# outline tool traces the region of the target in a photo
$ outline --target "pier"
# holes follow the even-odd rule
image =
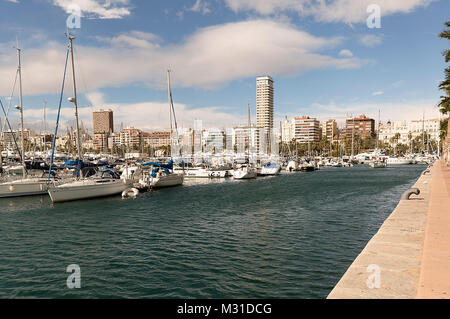
[[[420,189],[420,195],[411,195],[410,200],[401,200],[396,208],[354,261],[328,296],[328,299],[407,299],[450,298],[450,167],[445,165],[443,161],[437,161],[430,169],[422,174],[413,187]]]

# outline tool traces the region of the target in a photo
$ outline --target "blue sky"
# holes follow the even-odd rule
[[[81,28],[72,31],[75,35],[77,86],[80,93],[80,113],[86,126],[90,126],[92,110],[100,108],[114,108],[116,125],[133,126],[149,130],[168,127],[168,113],[165,69],[172,69],[173,93],[179,120],[183,126],[193,126],[193,119],[202,119],[205,126],[225,127],[246,122],[246,105],[250,101],[255,116],[255,76],[269,74],[275,79],[275,106],[276,120],[301,115],[315,116],[322,120],[335,118],[341,121],[349,114],[365,114],[376,118],[380,108],[382,120],[419,119],[424,111],[427,118],[436,117],[440,93],[436,87],[442,79],[445,66],[441,53],[449,44],[437,37],[450,13],[450,1],[412,0],[331,0],[324,2],[313,0],[192,0],[185,1],[102,0],[0,0],[0,95],[4,104],[11,92],[16,68],[15,40],[18,36],[22,48],[24,104],[27,125],[37,130],[41,127],[43,99],[47,100],[49,125],[55,117],[67,43],[65,36],[68,4],[79,4],[83,13]],[[381,28],[370,29],[367,25],[367,4],[378,3],[381,9]],[[63,107],[63,125],[70,125],[73,117],[72,106],[65,100]],[[66,99],[70,94],[72,85],[70,79],[66,86]],[[14,109],[11,120],[17,126],[17,113]]]

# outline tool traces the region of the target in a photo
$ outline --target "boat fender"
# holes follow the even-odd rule
[[[129,188],[131,189],[124,190],[122,193],[122,198],[136,198],[139,193],[139,190],[135,188]]]
[[[10,192],[14,192],[15,190],[15,186],[11,185],[10,184],[9,189]]]
[[[402,196],[401,195],[401,200],[410,200],[410,196],[413,194],[418,195],[420,194],[420,190],[417,188],[412,188],[404,192]]]

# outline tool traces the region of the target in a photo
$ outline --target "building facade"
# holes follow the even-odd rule
[[[100,110],[98,111],[94,111],[93,114],[93,126],[94,134],[109,134],[114,132],[113,110]]]
[[[324,139],[325,137],[328,142],[332,142],[337,140],[338,138],[338,126],[336,120],[332,119],[325,121],[322,122],[322,136]]]
[[[317,119],[306,116],[302,116],[304,117],[293,118],[294,126],[294,137],[297,142],[302,143],[315,142],[319,142],[321,137],[320,123]]]
[[[379,135],[380,141],[395,146],[392,144],[400,144],[409,145],[413,139],[417,137],[421,137],[423,133],[429,135],[431,140],[439,141],[440,129],[440,119],[430,119],[428,120],[398,121],[388,122],[380,126],[380,133]],[[393,140],[395,136],[399,136],[398,140]]]
[[[346,125],[344,131],[344,138],[350,138],[354,135],[357,135],[364,139],[368,137],[375,137],[376,135],[375,124],[375,120],[371,118],[366,117],[365,114],[355,118],[346,118]]]
[[[256,80],[256,126],[263,128],[273,128],[274,101],[274,89],[273,85],[274,81],[270,76],[265,76],[263,77],[258,77]]]

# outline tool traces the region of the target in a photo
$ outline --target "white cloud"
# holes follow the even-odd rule
[[[349,58],[353,57],[353,53],[349,50],[348,49],[344,49],[340,51],[339,54],[340,56],[345,57],[349,57]]]
[[[310,70],[325,68],[343,69],[359,67],[366,62],[354,57],[336,58],[318,53],[326,49],[333,48],[341,43],[341,38],[325,38],[317,37],[284,23],[267,20],[250,20],[242,22],[231,23],[200,29],[180,44],[163,44],[154,34],[135,32],[119,35],[111,39],[103,39],[102,47],[79,46],[75,40],[75,62],[78,76],[81,80],[78,86],[79,92],[94,91],[103,87],[123,86],[133,83],[140,83],[159,88],[164,88],[167,67],[173,70],[173,86],[211,89],[234,80],[265,74],[276,76],[295,76]],[[24,94],[58,93],[61,85],[65,54],[65,45],[47,41],[43,47],[23,51],[23,66]],[[0,55],[0,95],[5,95],[9,93],[15,71],[16,61],[15,53],[12,49],[9,55]]]
[[[192,7],[188,9],[190,10],[188,11],[199,12],[205,14],[211,13],[208,2],[207,2],[203,0],[196,0],[196,1]]]
[[[359,37],[358,42],[364,46],[369,47],[374,47],[382,43],[383,41],[383,36],[381,35],[365,34],[367,35],[362,35]]]
[[[126,6],[129,4],[129,0],[53,0],[53,4],[62,8],[67,12],[71,12],[70,7],[74,4],[79,6],[84,16],[89,18],[110,19],[120,19],[131,14],[130,8]]]
[[[323,22],[343,22],[348,24],[365,22],[368,16],[366,12],[368,5],[375,3],[380,5],[382,15],[385,16],[397,13],[408,13],[420,7],[424,7],[436,0],[376,0],[378,1],[370,0],[298,0],[225,0],[226,4],[235,12],[246,11],[252,11],[264,15],[276,14],[285,11],[295,11],[302,15],[314,17],[316,21]]]
[[[375,96],[383,95],[385,93],[382,91],[375,91],[377,92],[373,92],[372,95]]]

